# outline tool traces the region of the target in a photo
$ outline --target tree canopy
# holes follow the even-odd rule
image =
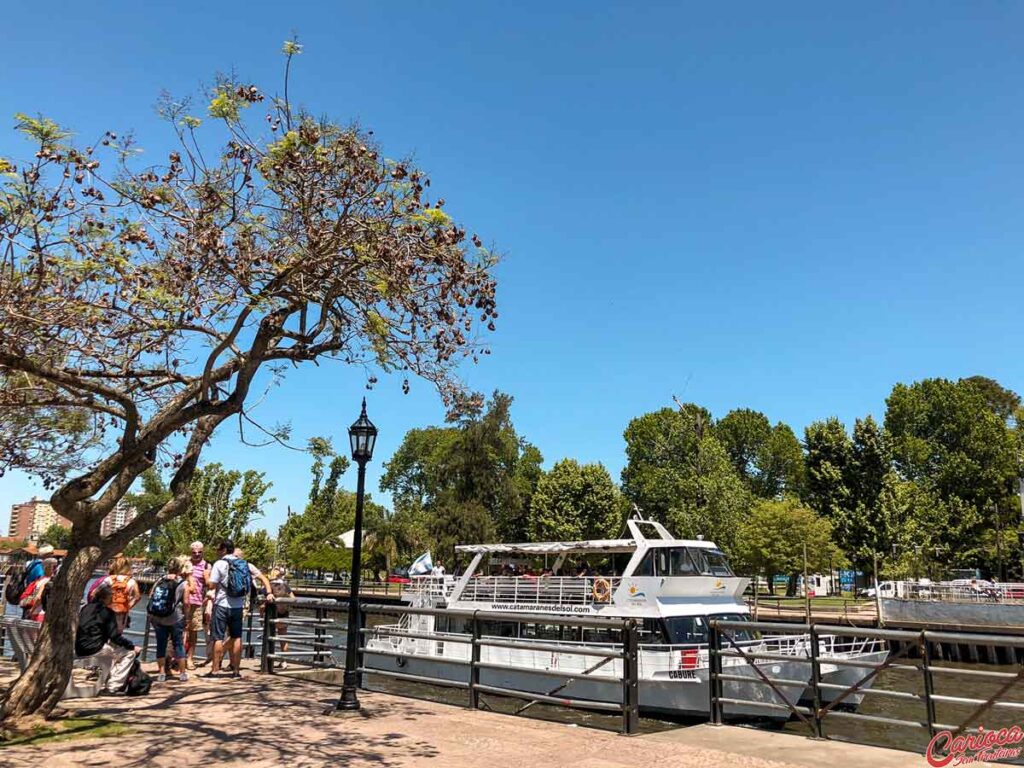
[[[562,459],[541,476],[530,501],[527,527],[530,541],[563,541],[616,538],[622,530],[625,516],[624,500],[605,467],[600,464],[580,464],[572,459]]]
[[[29,669],[7,694],[0,713],[4,718],[53,709],[68,679],[79,595],[96,564],[149,529],[162,527],[186,509],[201,453],[222,422],[236,418],[245,441],[284,439],[288,427],[261,425],[250,411],[257,385],[273,383],[292,367],[329,358],[365,371],[370,386],[381,372],[430,381],[451,405],[462,389],[453,373],[460,362],[486,352],[481,339],[496,323],[495,254],[448,213],[426,174],[409,159],[387,157],[370,132],[293,106],[288,97],[287,74],[301,46],[288,42],[284,98],[236,76],[222,77],[198,100],[166,96],[158,104],[175,147],[166,153],[142,153],[133,136],[112,129],[86,144],[49,116],[17,115],[16,129],[30,142],[23,158],[0,158],[0,470],[23,469],[54,489],[50,502],[73,526],[71,551],[53,586],[44,627]],[[167,469],[169,498],[118,530],[101,537],[100,523],[146,469]]]
[[[526,538],[529,502],[541,474],[542,457],[539,450],[518,435],[512,423],[511,414],[512,396],[496,391],[487,403],[478,400],[464,403],[449,426],[410,430],[386,467],[379,487],[392,493],[397,512],[422,518],[430,546],[450,563],[454,556],[454,547],[462,542],[483,543],[495,540],[520,541]]]

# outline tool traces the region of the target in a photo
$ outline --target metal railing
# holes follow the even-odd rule
[[[980,732],[974,725],[982,715],[993,710],[1024,711],[1024,701],[1007,700],[1005,694],[1024,683],[1024,665],[1014,672],[959,668],[933,664],[932,647],[939,643],[991,645],[1024,649],[1024,637],[929,631],[906,631],[817,624],[796,625],[759,622],[711,620],[709,636],[710,672],[709,701],[712,724],[723,724],[724,704],[739,704],[777,710],[789,710],[795,718],[807,726],[812,737],[825,738],[824,724],[828,719],[861,721],[914,729],[925,729],[932,738],[944,730],[954,735]],[[738,678],[723,672],[722,658],[740,658],[755,669],[757,660],[795,660],[791,654],[779,654],[735,637],[738,632],[745,638],[750,631],[799,633],[808,637],[806,661],[811,665],[810,683],[770,681],[762,675],[760,680],[741,679],[775,688],[798,685],[806,686],[806,704],[754,702],[727,698],[722,694],[722,682]],[[902,719],[890,714],[883,716],[842,710],[852,697],[878,696],[920,703],[924,719]],[[836,636],[883,641],[898,646],[883,661],[867,661],[856,654],[822,653],[824,638]],[[944,695],[935,692],[936,675],[952,678],[986,679],[998,684],[997,690],[987,698]],[[920,676],[922,693],[871,687],[880,674],[888,669]],[[959,723],[941,723],[936,713],[936,704],[953,704],[974,707]],[[865,671],[850,684],[827,682],[828,673],[823,673],[823,667]]]
[[[621,577],[594,577],[544,576],[534,577],[478,576],[469,579],[459,598],[463,601],[527,605],[536,604],[571,605],[585,605],[610,602],[611,596],[621,583]]]
[[[247,608],[243,616],[243,658],[255,659],[256,649],[262,645],[263,619],[261,612],[257,607]],[[142,630],[127,627],[121,634],[133,640],[140,648],[139,659],[144,662],[150,660],[151,640],[155,646],[155,629],[147,613]],[[195,655],[201,659],[209,659],[212,648],[207,647],[208,632],[197,633],[196,647],[197,651]],[[168,638],[168,657],[172,656],[171,640]],[[156,659],[155,650],[151,660]],[[201,647],[203,653],[198,652]]]
[[[991,603],[1024,603],[1024,583],[1002,583],[980,582],[968,584],[905,582],[885,583],[879,587],[881,598],[950,602]],[[885,589],[886,584],[891,584],[893,588]]]
[[[572,653],[598,660],[582,671],[546,671],[553,679],[551,688],[542,693],[514,689],[481,682],[481,671],[512,668],[484,658],[483,649],[504,649],[564,653],[569,649],[564,646],[515,638],[487,636],[483,631],[485,622],[509,621],[509,615],[482,611],[460,611],[375,604],[361,604],[359,612],[360,620],[358,658],[360,688],[365,675],[376,675],[397,680],[467,690],[466,706],[473,709],[480,708],[482,693],[527,701],[516,713],[540,703],[575,709],[588,709],[621,715],[621,732],[634,735],[639,730],[639,654],[637,625],[634,619],[616,620],[602,618],[516,615],[516,620],[541,622],[547,625],[585,627],[621,633],[622,642],[616,645],[573,648]],[[344,663],[331,657],[332,652],[344,652],[345,645],[328,641],[334,636],[326,634],[331,627],[344,633],[344,622],[335,622],[334,615],[344,616],[348,606],[336,602],[283,599],[267,606],[261,654],[261,672],[275,674],[280,659],[311,668],[340,667]],[[462,677],[444,678],[365,665],[367,653],[383,656],[406,657],[409,653],[393,652],[385,648],[367,649],[367,641],[370,637],[420,640],[465,645],[466,654],[444,657],[443,662],[466,669]],[[603,675],[599,680],[619,684],[621,695],[618,701],[599,701],[579,699],[565,693],[577,679],[594,680],[593,674],[613,661],[621,664],[621,674],[613,679]],[[468,634],[420,632],[405,625],[367,626],[368,615],[439,617],[465,622],[469,629]],[[292,617],[293,609],[314,610],[314,617]],[[306,648],[300,651],[280,651],[279,646],[285,643]],[[300,636],[290,631],[293,626],[314,630]],[[289,609],[288,618],[278,618],[280,608]],[[281,625],[290,629],[286,636],[279,633]]]

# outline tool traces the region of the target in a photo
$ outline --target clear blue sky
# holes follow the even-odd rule
[[[388,2],[63,2],[10,4],[5,10],[0,129],[15,111],[44,112],[86,135],[134,127],[143,146],[160,149],[168,137],[151,110],[159,91],[189,92],[228,69],[273,90],[281,80],[280,43],[295,30],[306,50],[296,63],[292,93],[311,109],[372,127],[390,157],[414,151],[451,213],[509,255],[500,267],[499,324],[491,356],[464,375],[473,388],[513,393],[515,426],[552,461],[565,456],[605,463],[616,478],[624,462],[622,432],[631,417],[670,404],[672,394],[699,402],[719,417],[733,407],[753,407],[799,431],[817,417],[881,415],[891,384],[929,376],[989,375],[1017,391],[1024,390],[1018,322],[1021,295],[1024,7],[1016,3],[782,4]],[[363,373],[330,367],[294,373],[261,410],[264,420],[291,420],[297,440],[324,433],[343,439],[363,393]],[[243,449],[229,428],[217,439],[207,459],[266,470],[278,499],[264,523],[274,531],[288,504],[301,509],[308,486],[307,457],[280,449]],[[439,422],[443,413],[436,395],[423,383],[403,397],[399,381],[384,380],[370,396],[370,414],[381,430],[370,486],[408,428]],[[27,478],[0,478],[0,515],[34,491]],[[0,155],[22,153],[23,146],[2,130]]]

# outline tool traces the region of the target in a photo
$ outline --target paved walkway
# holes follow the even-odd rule
[[[149,697],[131,699],[122,697],[66,702],[75,715],[109,717],[134,729],[131,735],[0,749],[0,766],[114,766],[128,768],[222,765],[252,768],[323,766],[394,768],[414,766],[505,768],[637,768],[643,766],[682,768],[808,768],[815,765],[849,768],[925,768],[925,758],[909,753],[829,742],[813,742],[799,736],[727,727],[696,726],[636,737],[414,700],[377,693],[361,693],[363,713],[335,718],[322,714],[337,698],[338,688],[295,679],[261,676],[250,670],[241,681],[194,679],[190,682],[155,685]]]

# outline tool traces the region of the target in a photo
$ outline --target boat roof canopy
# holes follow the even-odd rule
[[[509,554],[556,554],[593,552],[616,553],[628,553],[636,550],[636,541],[631,539],[611,539],[609,540],[591,540],[567,542],[536,542],[466,545],[459,545],[455,547],[456,551],[472,553]]]
[[[565,542],[538,542],[459,545],[454,548],[459,552],[477,554],[528,554],[535,555],[585,553],[631,553],[637,549],[637,541],[633,539],[609,539],[607,540],[588,540]],[[646,545],[657,548],[664,546],[684,546],[708,549],[718,549],[712,542],[700,540],[664,539],[660,540],[645,540]]]

